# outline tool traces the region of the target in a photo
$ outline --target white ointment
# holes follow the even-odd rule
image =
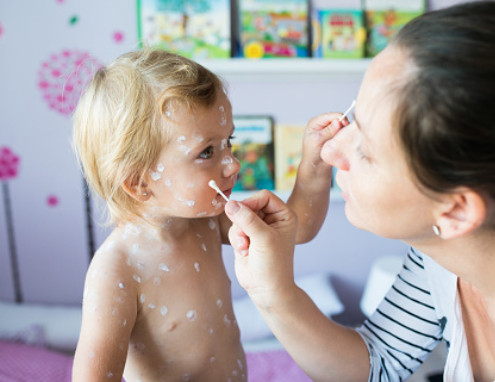
[[[339,122],[342,122],[347,115],[351,112],[354,107],[356,103],[356,102],[357,101],[353,100],[350,106],[339,119]]]
[[[214,180],[210,180],[207,185],[217,191],[228,203],[229,199],[219,188]]]

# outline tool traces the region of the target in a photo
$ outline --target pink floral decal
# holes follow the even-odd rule
[[[95,73],[102,65],[96,58],[92,57],[89,53],[76,51],[65,50],[58,54],[54,54],[42,64],[38,74],[39,79],[38,86],[42,93],[43,97],[51,109],[55,110],[64,115],[70,115],[75,108],[81,94],[85,87],[90,81]]]
[[[0,39],[2,37],[4,30],[1,23],[0,24]]]
[[[124,40],[124,36],[123,32],[119,31],[115,31],[113,34],[113,39],[115,42],[116,43],[120,43]]]
[[[17,177],[18,174],[19,158],[10,148],[6,147],[0,147],[0,181],[5,181]]]
[[[53,207],[57,206],[59,204],[59,200],[57,196],[55,195],[49,195],[47,198],[47,202],[48,206]]]

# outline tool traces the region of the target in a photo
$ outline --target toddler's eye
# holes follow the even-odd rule
[[[233,135],[229,136],[227,145],[230,149],[232,146],[232,142],[230,141],[236,138],[234,137],[236,136]]]
[[[204,159],[210,159],[213,154],[214,151],[212,146],[209,146],[199,154],[199,158]]]

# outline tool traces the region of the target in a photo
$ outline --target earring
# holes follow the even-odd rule
[[[441,231],[439,226],[437,225],[433,225],[432,228],[433,231],[436,236],[440,236],[441,235]]]

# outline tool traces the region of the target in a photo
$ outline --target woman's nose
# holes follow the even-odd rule
[[[226,153],[222,160],[223,169],[222,170],[222,175],[225,177],[229,177],[233,175],[237,175],[239,173],[241,166],[239,161],[235,158],[231,152],[227,153]]]
[[[350,132],[353,126],[348,126],[337,133],[333,138],[329,140],[324,144],[320,153],[320,157],[324,162],[337,168],[340,170],[348,171],[350,169],[350,165],[348,157],[349,150]]]

